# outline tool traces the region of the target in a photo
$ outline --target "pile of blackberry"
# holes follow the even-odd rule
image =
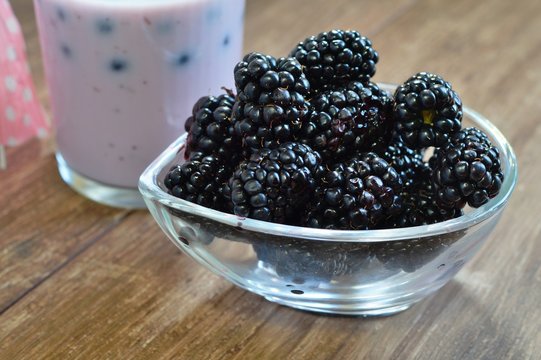
[[[498,194],[503,180],[498,150],[480,130],[473,128],[462,129],[462,102],[449,83],[439,75],[423,72],[410,77],[391,95],[372,81],[379,57],[370,40],[355,31],[332,30],[312,36],[298,43],[287,56],[278,58],[257,52],[246,54],[234,69],[235,90],[201,98],[195,105],[191,117],[186,121],[187,138],[184,163],[174,166],[166,176],[164,184],[172,195],[203,206],[244,217],[276,223],[325,229],[356,230],[409,227],[442,222],[462,215],[464,206],[479,207]],[[383,261],[391,256],[380,248],[375,253]]]

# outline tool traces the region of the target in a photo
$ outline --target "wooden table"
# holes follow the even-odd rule
[[[294,2],[285,0],[247,0],[245,51],[256,50],[284,56],[298,39],[331,28],[356,28],[371,38],[381,56],[375,81],[401,82],[417,71],[426,70],[444,74],[461,94],[465,103],[490,117],[513,144],[519,160],[520,182],[503,217],[478,256],[439,292],[405,312],[386,318],[370,319],[322,316],[281,307],[240,289],[205,270],[174,248],[146,211],[122,211],[98,205],[75,194],[58,178],[51,143],[35,141],[8,151],[9,169],[0,173],[0,359],[74,358],[149,359],[157,358],[211,359],[360,359],[541,359],[541,185],[541,121],[541,0],[510,1],[438,1],[298,0]],[[47,103],[31,0],[11,1],[22,23],[41,100]]]

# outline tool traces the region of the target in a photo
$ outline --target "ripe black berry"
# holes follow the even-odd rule
[[[395,102],[394,112],[397,131],[407,145],[413,148],[425,148],[431,146],[439,147],[446,144],[450,135],[460,130],[462,118],[462,103],[456,92],[452,90],[451,85],[438,75],[423,72],[417,74],[410,78],[396,90],[394,98]]]
[[[253,153],[249,160],[243,161],[238,166],[229,180],[227,192],[234,206],[233,210],[236,215],[278,223],[295,223],[299,216],[299,212],[305,205],[313,193],[318,175],[321,170],[321,159],[318,153],[313,151],[306,145],[295,143],[285,143],[274,149],[261,149]]]
[[[256,150],[265,147],[274,147],[278,144],[294,140],[295,134],[301,126],[304,119],[308,113],[308,106],[306,99],[310,90],[310,85],[303,72],[301,64],[294,58],[276,58],[258,53],[250,53],[245,56],[243,60],[236,65],[234,73],[236,87],[238,91],[238,101],[233,112],[234,129],[236,134],[241,137],[244,147]]]
[[[432,224],[444,221],[458,217],[462,215],[462,210],[453,208],[449,209],[442,208],[437,205],[435,201],[434,191],[430,182],[429,173],[425,173],[424,179],[421,177],[417,178],[413,186],[401,193],[402,201],[402,207],[400,212],[385,220],[381,228],[399,228]]]
[[[329,85],[343,86],[350,81],[358,81],[367,82],[375,73],[379,54],[373,49],[371,41],[356,31],[333,30],[328,32],[323,32],[315,36],[309,37],[299,44],[291,51],[290,56],[294,57],[304,66],[306,75],[314,90],[319,91],[324,89]]]
[[[222,190],[224,184],[227,180],[230,173],[230,168],[220,159],[214,156],[208,156],[194,160],[190,160],[185,163],[172,167],[165,178],[164,184],[172,195],[186,200],[193,203],[218,210],[223,210],[227,202],[223,195]]]
[[[187,120],[185,124],[185,128],[188,133],[186,144],[185,159],[189,159],[193,153],[200,153],[201,156],[215,155],[222,159],[229,160],[240,152],[240,140],[234,133],[231,118],[232,110],[235,100],[233,94],[223,94],[218,96],[206,96],[199,99],[193,107],[192,114]]]
[[[321,153],[324,160],[330,162],[335,162],[351,156],[356,153],[370,151],[377,147],[382,147],[389,141],[393,125],[392,118],[392,98],[374,83],[363,84],[359,82],[350,82],[346,87],[323,91],[311,100],[312,110],[308,120],[304,122],[299,135],[300,141],[309,145],[315,150]]]
[[[501,169],[498,149],[494,146],[483,132],[475,128],[468,128],[460,131],[453,136],[447,145],[437,150],[430,162],[433,169],[432,182],[438,203],[441,207],[452,208],[463,208],[466,202],[473,207],[479,207],[499,193],[503,180],[503,174]]]
[[[384,160],[373,153],[365,153],[359,158],[352,159],[344,163],[337,164],[330,168],[322,178],[306,213],[304,223],[310,227],[332,229],[371,229],[377,227],[382,220],[400,211],[401,205],[399,194],[402,188],[402,183],[399,173]]]
[[[263,239],[252,242],[253,248],[257,255],[258,259],[273,269],[276,274],[292,284],[305,284],[310,281],[325,281],[342,276],[355,274],[361,272],[370,262],[370,248],[367,244],[357,243],[321,242],[298,239],[275,238],[268,236]]]
[[[415,187],[421,183],[423,178],[428,178],[430,172],[430,168],[423,160],[423,152],[419,150],[414,150],[410,148],[398,137],[394,137],[390,144],[385,149],[378,154],[385,160],[401,175],[405,192]]]
[[[462,230],[454,232],[428,237],[417,238],[400,241],[394,241],[372,244],[371,251],[380,262],[387,268],[391,270],[400,270],[406,272],[413,272],[434,260],[437,256],[454,243],[460,240],[464,235],[465,231]],[[433,267],[445,266],[445,264],[438,263]]]

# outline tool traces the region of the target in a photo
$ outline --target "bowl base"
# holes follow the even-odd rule
[[[264,298],[271,302],[297,309],[312,312],[326,314],[341,315],[367,317],[379,317],[390,316],[406,310],[414,304],[414,302],[410,303],[385,307],[379,307],[372,304],[361,303],[357,304],[347,303],[349,304],[340,304],[318,303],[300,301],[290,300],[269,296],[265,296]]]

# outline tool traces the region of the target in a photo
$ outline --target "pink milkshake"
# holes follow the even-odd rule
[[[46,73],[49,87],[57,141],[62,176],[73,187],[93,199],[115,205],[115,201],[109,201],[77,188],[77,183],[62,171],[74,172],[75,176],[91,182],[93,187],[136,189],[139,176],[145,168],[163,149],[183,132],[184,121],[190,114],[192,106],[199,97],[223,92],[220,87],[234,88],[232,70],[241,55],[242,45],[244,0],[34,0]]]

